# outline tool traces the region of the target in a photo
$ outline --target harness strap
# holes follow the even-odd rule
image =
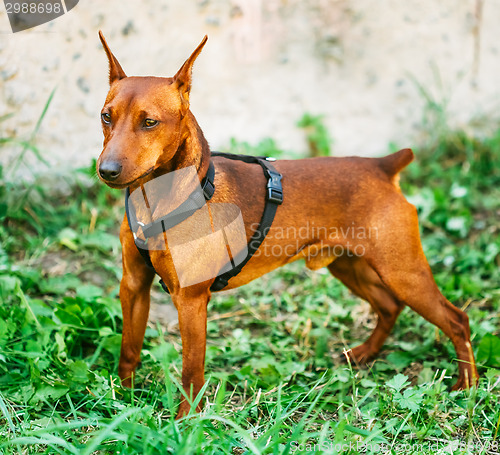
[[[264,211],[257,229],[252,236],[248,244],[248,252],[246,257],[241,263],[230,270],[216,277],[214,282],[211,286],[211,291],[217,291],[221,290],[227,286],[230,279],[239,274],[243,268],[263,242],[271,227],[278,207],[283,201],[283,195],[281,181],[282,176],[275,169],[270,163],[266,157],[258,157],[220,153],[214,153],[215,156],[221,156],[228,159],[243,161],[247,163],[258,163],[263,169],[264,173],[268,180],[266,187],[267,189]]]
[[[130,191],[128,186],[125,191],[125,207],[127,220],[134,237],[134,241],[136,246],[138,250],[145,262],[148,268],[156,273],[150,257],[149,251],[146,246],[146,242],[141,239],[137,238],[134,230],[134,226],[136,227],[140,225],[137,221],[135,211],[131,210],[130,209],[128,201],[129,201]]]
[[[134,240],[137,248],[144,260],[147,266],[156,273],[150,257],[149,250],[147,244],[148,239],[175,226],[188,218],[204,205],[206,201],[210,200],[214,194],[215,188],[214,184],[215,170],[212,162],[210,162],[207,174],[204,178],[201,183],[202,192],[197,190],[190,194],[187,199],[178,207],[168,214],[149,224],[145,225],[137,220],[135,211],[130,209],[129,199],[130,195],[130,191],[127,186],[125,193],[125,204],[126,214],[129,226],[134,236]],[[146,240],[138,238],[135,233],[139,226],[141,227]],[[163,281],[161,283],[165,290]]]
[[[202,192],[198,191],[193,192],[184,203],[170,213],[147,225],[138,222],[134,211],[129,208],[128,200],[130,195],[129,188],[126,188],[125,197],[126,214],[129,226],[133,233],[136,245],[147,266],[156,273],[147,246],[148,239],[177,225],[189,217],[204,205],[206,201],[211,199],[215,190],[214,182],[215,170],[212,162],[210,162],[207,174],[201,183]],[[248,163],[255,163],[261,166],[267,179],[266,204],[258,227],[252,236],[248,244],[248,252],[246,257],[241,263],[230,270],[216,277],[211,287],[211,291],[219,291],[226,287],[230,279],[239,274],[243,268],[263,242],[272,225],[278,207],[283,201],[283,192],[281,182],[282,176],[270,163],[274,158],[258,157],[214,152],[211,156],[219,156],[229,159],[242,161]],[[146,240],[142,240],[136,236],[135,231],[140,225]],[[160,278],[160,283],[165,292],[170,293],[165,283]]]

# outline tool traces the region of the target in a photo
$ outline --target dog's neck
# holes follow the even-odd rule
[[[181,135],[183,139],[176,153],[168,164],[168,172],[179,169],[191,166],[195,167],[201,180],[206,174],[208,169],[210,158],[210,149],[207,141],[193,114],[189,110],[184,119],[183,118],[184,126]]]

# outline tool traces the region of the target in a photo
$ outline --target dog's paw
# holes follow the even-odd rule
[[[373,359],[374,355],[368,347],[363,344],[352,349],[344,350],[340,358],[343,363],[347,363],[362,366],[367,364]]]

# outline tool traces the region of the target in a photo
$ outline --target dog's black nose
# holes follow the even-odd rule
[[[122,167],[120,163],[115,161],[105,161],[100,164],[99,169],[99,173],[102,179],[108,181],[114,181],[121,175]]]

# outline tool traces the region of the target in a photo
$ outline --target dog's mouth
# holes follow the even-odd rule
[[[126,183],[120,183],[110,182],[106,181],[105,183],[110,187],[114,189],[123,189],[132,185],[136,183],[140,180],[146,177],[152,173],[155,169],[154,165],[153,167],[150,168],[144,173],[138,177]]]

